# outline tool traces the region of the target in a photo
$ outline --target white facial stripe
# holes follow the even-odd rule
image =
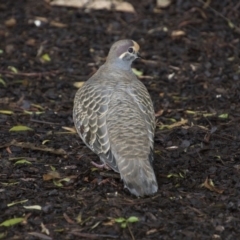
[[[119,56],[120,59],[123,59],[127,53],[127,52],[124,53]]]

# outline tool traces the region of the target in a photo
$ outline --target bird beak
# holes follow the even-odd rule
[[[137,58],[139,58],[143,59],[141,55],[140,55],[138,51],[136,55],[137,55]]]

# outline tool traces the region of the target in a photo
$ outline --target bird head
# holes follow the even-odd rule
[[[132,67],[131,66],[132,63],[135,59],[140,57],[139,54],[139,49],[140,49],[139,45],[135,41],[127,39],[123,40],[120,40],[114,43],[110,49],[107,59],[107,61],[106,61],[108,64],[115,65],[120,68],[128,70]]]

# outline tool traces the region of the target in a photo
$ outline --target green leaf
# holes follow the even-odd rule
[[[184,178],[184,175],[181,173],[179,173],[179,176],[182,178]]]
[[[24,126],[18,125],[20,126],[15,126],[10,129],[9,131],[11,132],[26,131],[33,131],[33,129],[26,126]]]
[[[122,228],[126,228],[127,224],[127,222],[123,222],[121,225]]]
[[[0,78],[0,82],[5,88],[7,86],[5,82],[2,78]]]
[[[226,113],[218,115],[218,118],[225,119],[229,118],[228,117],[228,113]]]
[[[26,198],[25,200],[20,200],[22,201],[13,202],[6,205],[9,207],[14,206],[15,205],[24,203],[28,201]]]
[[[27,164],[31,165],[32,163],[24,159],[22,159],[17,161],[13,164],[15,165],[20,164]]]
[[[43,114],[46,112],[34,111],[30,111],[24,110],[25,115],[26,114],[33,115],[33,114],[38,115]]]
[[[58,187],[62,187],[64,185],[58,180],[54,180],[53,178],[53,181],[54,185]]]
[[[91,168],[91,172],[98,171],[100,169],[98,168],[94,167],[96,168]]]
[[[41,105],[35,104],[31,104],[31,106],[37,108],[41,110],[45,110],[44,109]]]
[[[197,113],[195,111],[189,110],[184,111],[188,114],[195,115]]]
[[[3,54],[4,52],[1,48],[0,50],[0,54]]]
[[[213,179],[209,179],[209,184],[214,187],[215,186],[213,181],[211,180]]]
[[[43,142],[42,140],[42,145],[44,145],[51,140],[44,140]]]
[[[61,182],[67,182],[71,181],[71,178],[65,177],[67,178],[64,178],[58,181]]]
[[[134,216],[132,216],[128,218],[127,221],[127,222],[132,223],[140,221],[139,220],[139,218]]]
[[[143,74],[143,72],[138,70],[134,68],[132,68],[133,73],[137,76],[142,76]]]
[[[9,69],[14,73],[18,73],[18,71],[15,67],[11,66],[8,66],[8,70]]]
[[[203,116],[206,117],[210,117],[215,116],[215,113],[204,113]]]
[[[126,219],[121,217],[120,218],[116,218],[115,221],[115,222],[119,223],[126,222]]]
[[[169,118],[167,119],[174,123],[178,121],[177,120],[173,118]]]
[[[228,22],[228,26],[232,29],[236,28],[235,27],[235,26],[230,20],[226,21]]]
[[[50,167],[52,171],[56,171],[56,168],[54,166],[50,165]]]
[[[167,177],[168,178],[173,178],[171,177],[179,178],[179,175],[174,173],[170,173],[172,174],[168,174]]]
[[[1,115],[2,114],[11,115],[13,114],[13,111],[7,110],[0,110]]]
[[[45,62],[50,62],[51,60],[50,56],[47,54],[43,54],[41,57],[41,59]]]
[[[12,218],[14,219],[10,219],[5,221],[0,224],[0,226],[9,227],[17,224],[22,222],[24,219],[25,218]]]

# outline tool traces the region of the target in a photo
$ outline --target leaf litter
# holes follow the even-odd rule
[[[181,4],[171,0],[165,8],[158,7],[154,1],[131,1],[134,12],[107,10],[79,9],[49,5],[50,1],[28,1],[24,6],[24,11],[31,11],[31,16],[27,14],[23,22],[18,21],[22,13],[21,2],[5,1],[0,19],[4,22],[12,17],[17,21],[12,26],[3,25],[0,34],[5,40],[0,42],[1,78],[5,81],[0,83],[0,134],[1,138],[0,185],[0,224],[0,236],[10,239],[40,238],[45,239],[87,238],[96,239],[156,239],[160,237],[164,239],[228,239],[237,239],[240,233],[239,216],[239,153],[240,145],[239,118],[240,114],[239,101],[239,34],[236,22],[239,18],[239,5],[233,7],[231,1],[185,1]],[[141,71],[139,77],[149,90],[156,110],[157,126],[155,137],[155,159],[153,163],[160,189],[156,195],[143,198],[135,198],[125,190],[119,174],[106,170],[91,171],[90,161],[98,161],[97,156],[87,149],[75,132],[72,119],[72,104],[75,91],[74,82],[83,82],[91,76],[103,62],[111,44],[120,38],[132,38],[140,44],[143,58],[135,61],[133,67]],[[124,218],[125,224],[129,216],[135,216],[140,220],[133,223],[128,223],[124,229],[114,219]],[[19,125],[29,127],[35,131],[22,131],[8,132],[13,127]],[[51,171],[57,171],[60,177],[44,181],[43,176]],[[21,203],[8,207],[7,204],[29,199],[24,205],[31,208],[26,210]],[[42,62],[40,57],[46,53],[52,61]],[[15,218],[20,219],[14,222],[4,222]],[[36,210],[34,206],[41,206],[42,211]]]

